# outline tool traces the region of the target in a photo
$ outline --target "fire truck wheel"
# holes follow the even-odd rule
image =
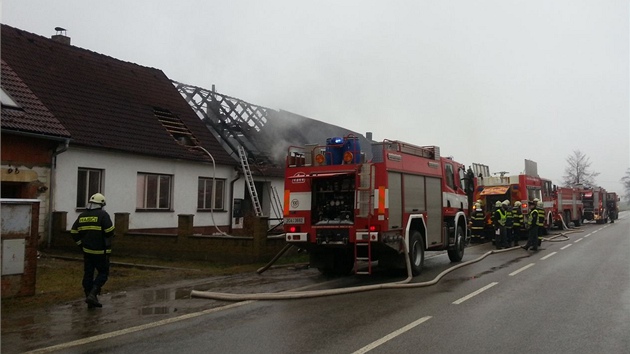
[[[422,270],[424,261],[424,257],[425,247],[422,236],[419,231],[414,231],[411,236],[409,242],[410,245],[409,250],[409,254],[412,272],[413,275],[416,276],[420,274]]]
[[[455,242],[454,249],[450,249],[447,251],[449,258],[451,262],[460,262],[463,258],[465,246],[464,238],[464,234],[462,228],[458,226],[457,231],[455,238]]]

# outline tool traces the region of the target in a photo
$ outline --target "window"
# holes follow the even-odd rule
[[[77,188],[76,208],[86,208],[90,197],[92,195],[103,191],[102,184],[104,171],[99,169],[81,168],[78,169]]]
[[[446,176],[446,185],[452,189],[455,190],[455,182],[453,166],[450,164],[445,164]]]
[[[206,209],[223,210],[224,208],[225,180],[221,179],[215,179],[204,177],[199,177],[198,184],[198,202],[197,209]]]
[[[137,209],[158,210],[171,210],[171,200],[172,182],[173,176],[169,175],[138,173],[137,178],[137,201],[136,205]]]

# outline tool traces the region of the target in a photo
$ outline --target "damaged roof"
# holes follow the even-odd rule
[[[236,165],[236,160],[230,157],[193,111],[162,71],[127,62],[40,36],[2,24],[1,28],[2,80],[5,80],[5,62],[70,134],[74,145],[168,158],[209,162],[208,155],[191,147],[198,144],[210,152],[218,164]]]

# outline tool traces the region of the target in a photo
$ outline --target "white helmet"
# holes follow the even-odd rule
[[[536,207],[539,208],[543,208],[543,203],[540,201],[539,200],[536,204]]]
[[[522,203],[520,201],[516,201],[514,204],[515,207],[520,207]]]
[[[480,209],[481,208],[481,204],[477,202],[477,204],[476,202],[474,206],[475,208],[476,209]]]
[[[501,201],[497,201],[495,204],[495,207],[499,208],[499,207],[503,206],[502,205]]]
[[[96,193],[92,195],[89,200],[90,203],[99,204],[103,206],[107,205],[106,204],[105,196],[103,194],[99,193]]]
[[[501,203],[504,205],[509,206],[510,203],[509,200],[505,200]]]

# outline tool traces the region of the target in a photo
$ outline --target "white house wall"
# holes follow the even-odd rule
[[[225,179],[225,212],[197,212],[197,190],[199,177],[213,177],[212,165],[179,160],[162,159],[138,155],[134,155],[85,149],[71,146],[69,150],[58,155],[56,169],[54,211],[67,211],[68,229],[82,210],[76,210],[78,168],[91,168],[104,170],[103,179],[103,193],[106,197],[107,203],[106,209],[113,218],[113,213],[122,212],[129,213],[130,229],[147,228],[177,228],[178,214],[195,214],[194,226],[210,226],[215,224],[212,220],[212,215],[218,226],[229,225],[231,217],[228,213],[232,201],[228,201],[230,181],[235,177],[234,167],[216,165],[215,178]],[[136,212],[136,188],[138,172],[173,175],[172,211],[144,211]]]

